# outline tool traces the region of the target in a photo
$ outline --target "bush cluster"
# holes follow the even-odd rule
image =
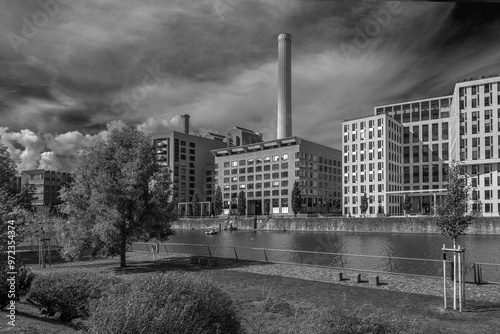
[[[30,270],[31,269],[24,267],[26,266],[18,261],[17,270],[15,301],[19,301],[20,297],[26,295],[29,291],[35,276]],[[11,299],[9,298],[10,282],[6,280],[9,278],[7,274],[10,270],[9,270],[7,261],[0,261],[0,309],[5,308],[9,303]]]
[[[215,287],[206,280],[199,278],[195,279],[179,273],[171,273],[167,274],[156,274],[145,279],[128,285],[123,285],[120,290],[92,302],[90,316],[87,322],[89,332],[102,334],[127,333],[184,333],[188,334],[221,333],[238,333],[240,329],[240,323],[236,316],[234,304],[227,294]]]
[[[52,316],[59,311],[60,319],[64,321],[69,321],[75,318],[84,318],[89,316],[89,305],[92,300],[101,298],[105,293],[109,291],[111,286],[120,282],[118,278],[108,275],[82,271],[68,271],[64,272],[54,272],[37,275],[31,287],[30,300],[44,312]]]
[[[327,311],[321,314],[313,331],[316,334],[330,333],[333,334],[337,333],[348,334],[412,334],[416,333],[413,323],[406,320],[399,314],[383,314],[377,311],[367,314],[361,314],[358,310],[352,311],[336,307],[332,307]]]

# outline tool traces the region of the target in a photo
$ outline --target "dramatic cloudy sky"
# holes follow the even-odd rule
[[[345,1],[231,0],[142,0],[45,0],[35,1],[0,1],[0,137],[21,169],[36,168],[68,168],[75,154],[98,133],[120,126],[121,122],[136,124],[148,133],[180,128],[180,114],[191,114],[192,127],[201,133],[212,131],[224,134],[236,124],[264,133],[265,140],[274,138],[276,129],[277,71],[277,36],[284,31],[292,34],[292,66],[293,134],[340,149],[340,127],[342,120],[372,113],[374,105],[451,94],[456,80],[500,73],[500,5],[491,3]]]

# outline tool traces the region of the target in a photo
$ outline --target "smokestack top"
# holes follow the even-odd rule
[[[284,39],[288,39],[291,40],[291,34],[287,33],[283,33],[279,35],[278,40]]]
[[[190,120],[190,115],[186,114],[183,114],[182,117],[184,120],[184,133],[189,134],[189,129],[190,125],[189,118]]]

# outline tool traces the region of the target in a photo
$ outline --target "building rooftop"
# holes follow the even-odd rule
[[[259,133],[249,129],[244,128],[239,126],[235,126],[235,128],[240,130],[254,134],[261,134]]]
[[[211,151],[216,157],[219,156],[238,154],[276,148],[295,145],[299,145],[303,142],[307,142],[311,143],[325,147],[329,149],[340,151],[336,149],[320,144],[294,136],[285,138],[271,140],[263,142],[254,143],[246,145],[224,148],[212,150]]]

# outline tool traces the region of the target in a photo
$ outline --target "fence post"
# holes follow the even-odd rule
[[[444,251],[445,247],[445,245],[443,245],[443,286],[444,304],[444,308],[446,311],[447,307],[447,296],[446,279],[446,252]]]
[[[212,253],[211,255],[210,247],[207,245],[208,250],[210,258],[212,258]]]
[[[342,254],[340,254],[340,259],[342,271],[344,269],[343,258],[342,259]]]
[[[236,247],[233,247],[236,259],[239,260],[238,257],[236,249]]]
[[[389,259],[389,262],[390,272],[393,273],[392,258],[391,257],[387,258]]]
[[[266,251],[266,249],[264,249],[264,253],[266,261],[267,262],[269,262],[268,259]]]

